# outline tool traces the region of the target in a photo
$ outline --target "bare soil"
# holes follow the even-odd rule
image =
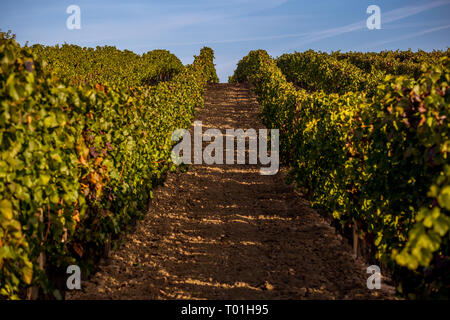
[[[393,289],[383,284],[382,290],[369,290],[366,286],[367,277],[365,261],[353,258],[351,246],[295,191],[293,187],[285,184],[283,171],[273,176],[260,176],[260,165],[203,165],[191,165],[186,173],[170,173],[164,185],[155,191],[155,197],[144,220],[138,222],[134,232],[126,235],[120,248],[100,265],[97,272],[88,280],[82,282],[82,290],[67,293],[67,299],[377,299],[393,298]],[[224,133],[227,128],[264,128],[259,119],[260,107],[248,87],[244,85],[216,84],[208,86],[205,97],[205,107],[198,110],[196,120],[203,121],[203,129],[218,128]]]

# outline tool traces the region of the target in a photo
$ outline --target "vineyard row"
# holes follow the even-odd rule
[[[340,61],[331,55],[310,51],[281,56],[276,62],[264,50],[252,51],[239,62],[231,82],[250,82],[253,86],[263,110],[263,120],[267,128],[280,128],[280,157],[290,168],[290,178],[309,195],[313,206],[329,212],[344,232],[354,229],[363,243],[374,252],[374,257],[392,271],[400,292],[413,297],[417,294],[436,294],[448,284],[448,276],[445,272],[445,263],[449,258],[450,196],[449,134],[450,100],[450,59],[444,54],[421,67],[421,76],[392,75],[373,69],[379,76],[375,77],[346,61]]]

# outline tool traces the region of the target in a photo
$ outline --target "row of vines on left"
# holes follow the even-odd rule
[[[191,65],[183,66],[167,81],[161,81],[152,86],[144,82],[132,85],[119,81],[76,84],[68,77],[61,77],[33,48],[20,46],[9,33],[0,33],[0,291],[0,299],[32,298],[41,295],[59,298],[61,294],[50,275],[72,264],[79,264],[83,271],[89,271],[96,254],[111,243],[111,239],[123,232],[132,220],[142,217],[153,189],[175,165],[169,161],[172,144],[171,138],[172,130],[189,127],[196,107],[203,105],[203,92],[207,82],[218,82],[213,62],[214,54],[210,48],[203,48]]]

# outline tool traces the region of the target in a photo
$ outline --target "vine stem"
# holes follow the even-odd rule
[[[353,253],[355,260],[358,256],[358,239],[357,230],[357,226],[355,221],[353,221]]]

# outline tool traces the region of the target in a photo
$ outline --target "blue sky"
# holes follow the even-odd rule
[[[0,15],[0,27],[3,31],[12,30],[21,44],[26,42],[50,45],[67,42],[84,46],[110,45],[140,53],[155,49],[168,49],[179,57],[185,64],[192,62],[194,56],[203,45],[213,47],[216,55],[216,66],[220,80],[224,83],[233,72],[237,62],[252,49],[266,49],[273,57],[284,53],[311,49],[325,51],[373,51],[403,49],[422,50],[445,49],[450,46],[450,0],[428,0],[424,1],[388,0],[332,0],[300,0],[175,0],[155,1],[133,0],[82,1],[72,0],[33,1],[17,0],[7,2],[2,0]],[[67,13],[66,8],[73,3],[81,8],[81,30],[70,30],[66,28]],[[370,30],[366,27],[367,7],[373,4],[381,8],[381,30]]]

